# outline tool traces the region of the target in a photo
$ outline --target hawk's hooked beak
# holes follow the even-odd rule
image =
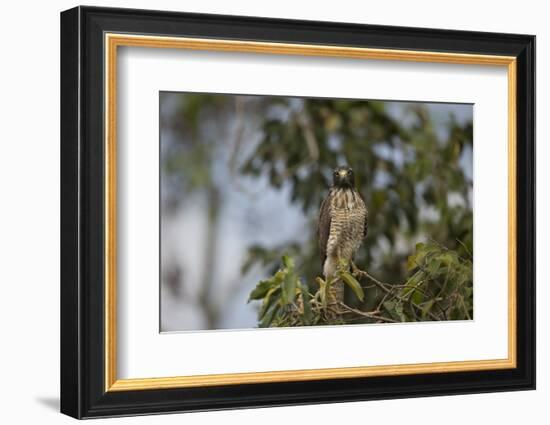
[[[343,179],[347,177],[347,170],[340,170],[339,172],[339,176]]]

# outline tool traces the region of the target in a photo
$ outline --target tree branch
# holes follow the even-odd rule
[[[422,311],[422,307],[412,301],[405,298],[397,294],[392,293],[394,290],[401,287],[406,287],[406,285],[394,285],[382,282],[375,278],[365,271],[359,269],[354,266],[353,274],[360,279],[367,279],[374,283],[378,287],[386,293],[388,297],[392,297],[405,302],[409,301],[412,306]],[[433,313],[428,311],[427,313],[432,319],[436,321],[440,321],[441,319]]]

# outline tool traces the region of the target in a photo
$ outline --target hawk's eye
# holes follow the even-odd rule
[[[349,171],[348,169],[348,175],[350,175],[350,177],[353,173],[354,172],[350,169]]]

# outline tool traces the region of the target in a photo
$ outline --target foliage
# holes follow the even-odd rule
[[[311,295],[296,273],[294,260],[287,256],[282,256],[282,267],[272,276],[269,279],[260,281],[254,290],[250,293],[249,300],[263,300],[259,312],[259,327],[280,326],[291,326],[299,324],[307,325],[314,324],[309,302]],[[301,300],[301,304],[306,307],[302,309],[301,317],[296,317],[290,313],[297,310],[297,299]]]
[[[261,301],[261,307],[258,313],[259,327],[301,326],[329,324],[371,323],[452,320],[460,320],[471,319],[473,314],[472,295],[472,258],[464,258],[457,253],[431,241],[431,243],[417,243],[415,253],[408,258],[409,278],[402,284],[385,284],[361,269],[354,268],[350,274],[348,264],[340,264],[335,280],[327,282],[318,276],[315,280],[318,289],[312,293],[299,277],[293,260],[287,256],[283,256],[281,268],[268,279],[260,281],[250,295],[249,300]],[[342,280],[350,289],[359,302],[372,298],[377,300],[376,307],[367,311],[355,308],[343,302],[339,303],[332,301],[328,295],[330,288],[337,280]]]
[[[415,309],[412,304],[417,305],[421,308],[421,319],[424,320],[429,317],[435,320],[448,320],[471,319],[473,315],[473,266],[471,254],[466,254],[466,258],[436,243],[418,243],[414,254],[408,258],[408,270],[413,273],[404,286],[401,296],[408,301],[408,309],[405,309],[406,317],[413,320],[417,318]]]

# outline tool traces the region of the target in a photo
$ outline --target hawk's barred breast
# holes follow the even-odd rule
[[[356,191],[348,189],[335,189],[331,204],[331,225],[327,250],[328,253],[335,254],[347,259],[351,257],[359,247],[363,238],[363,234],[366,215],[366,209],[363,201]]]
[[[326,258],[324,266],[324,273],[326,277],[334,275],[339,258],[350,262],[361,244],[366,232],[367,209],[364,202],[356,190],[349,188],[333,188],[329,195],[330,227],[326,249]]]

